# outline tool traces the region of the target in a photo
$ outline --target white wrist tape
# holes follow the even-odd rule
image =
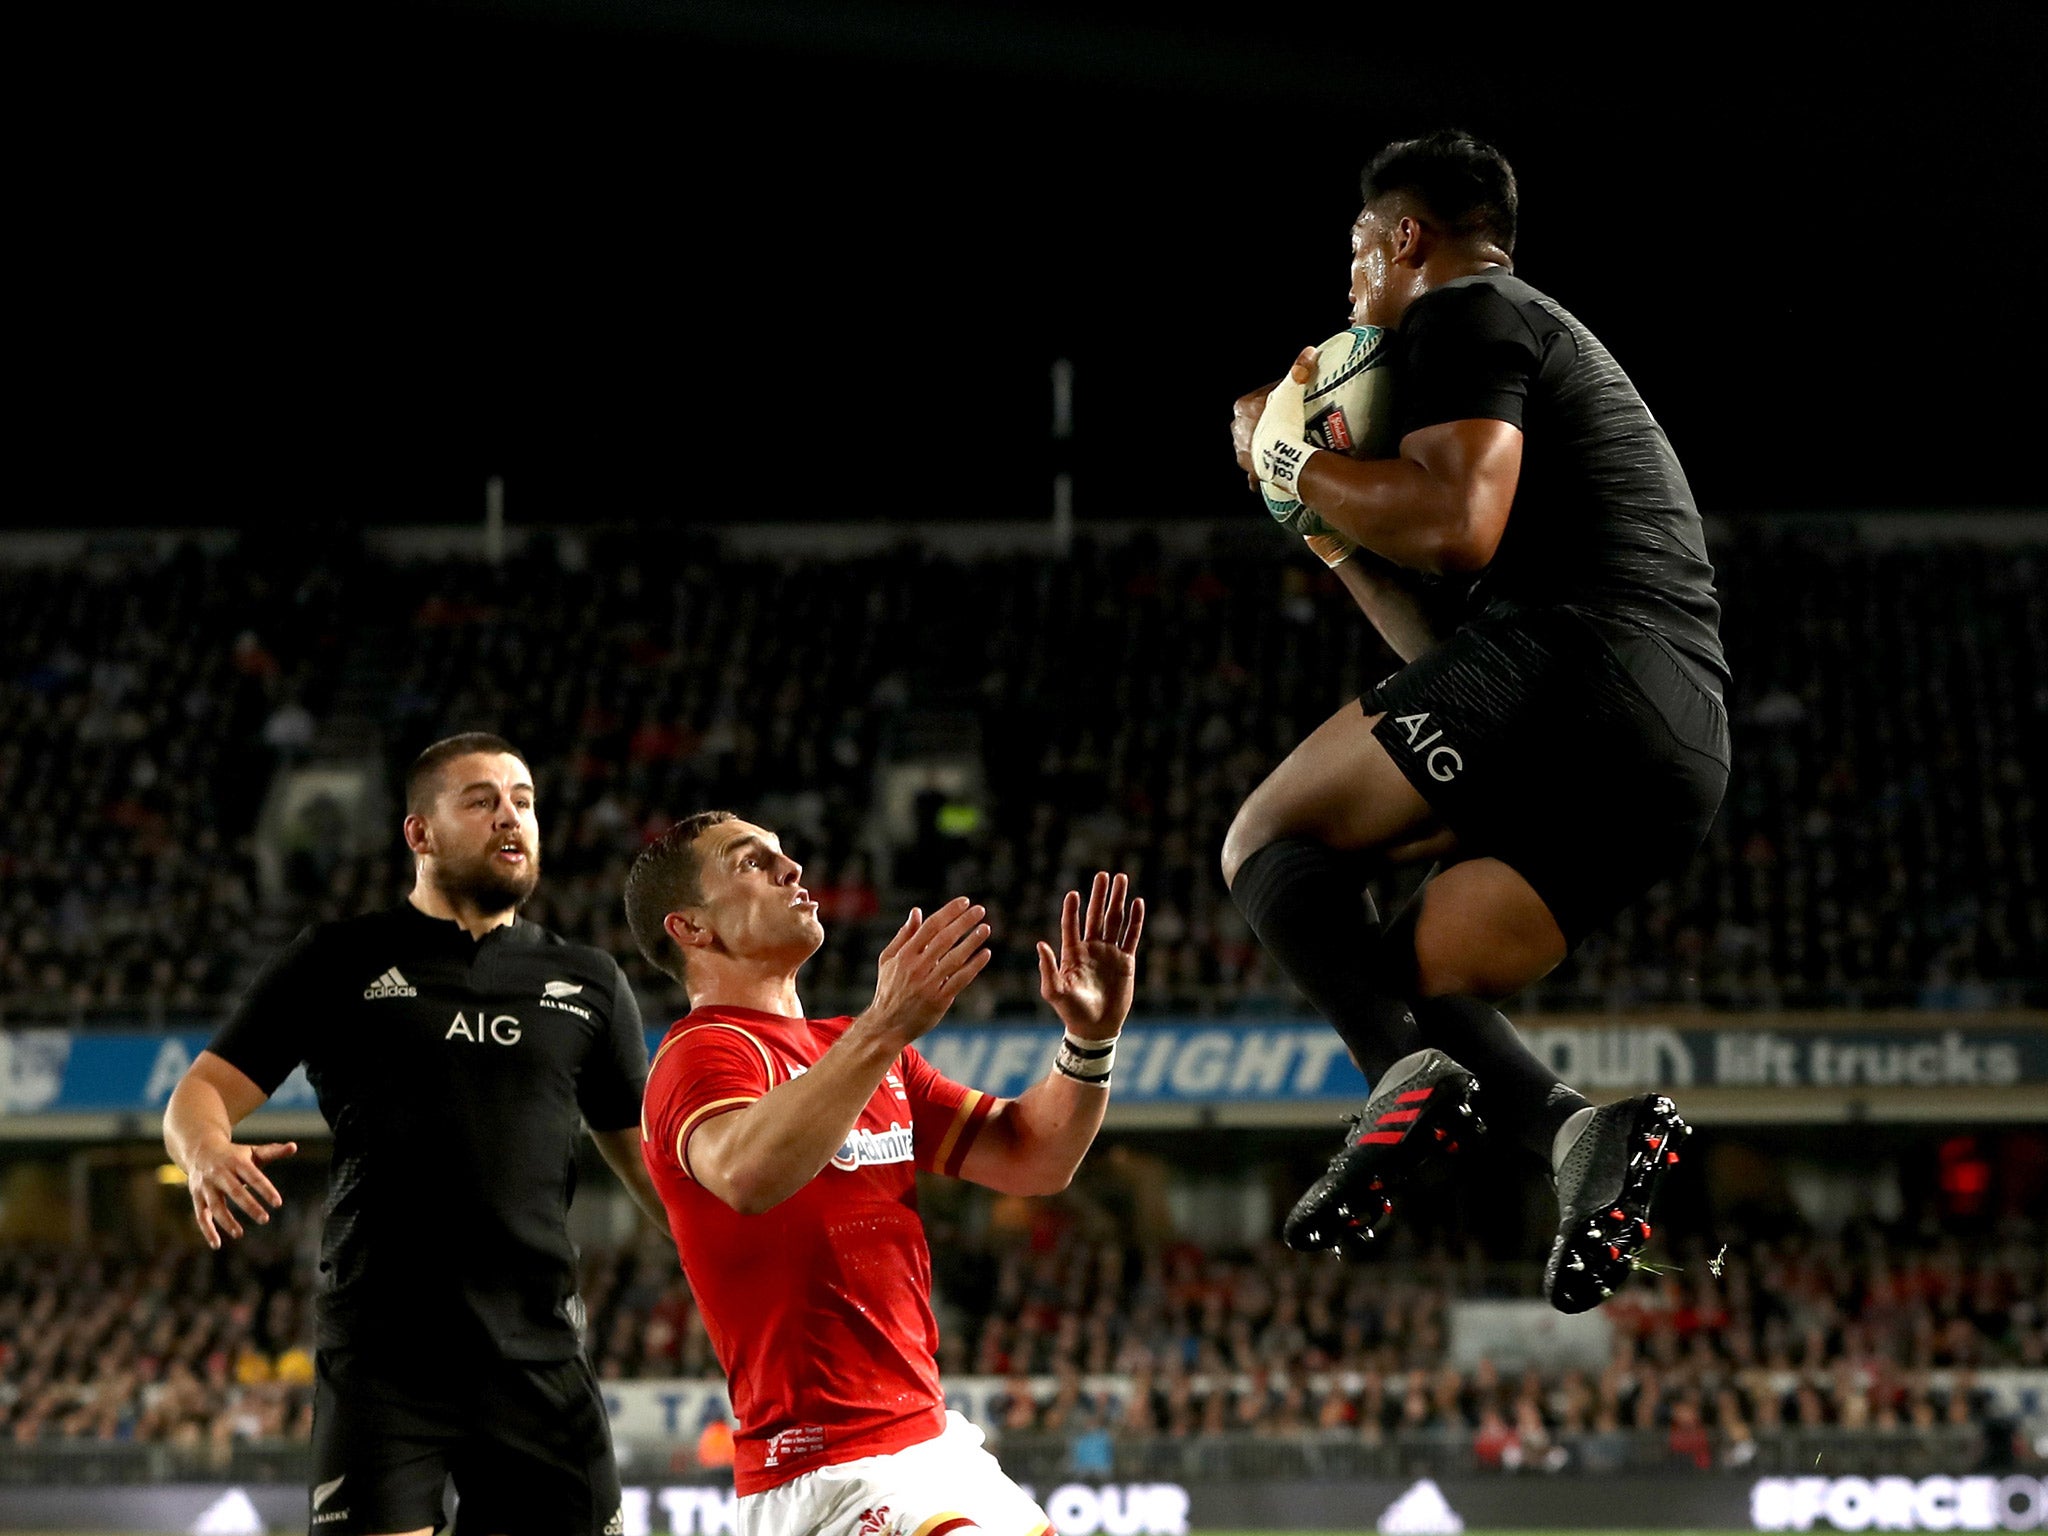
[[[1252,448],[1255,471],[1259,479],[1292,497],[1298,497],[1298,476],[1310,457],[1320,450],[1306,440],[1306,386],[1289,377],[1277,385],[1270,393],[1254,433]]]
[[[1069,1030],[1065,1034],[1057,1052],[1054,1065],[1056,1071],[1082,1082],[1107,1087],[1114,1064],[1115,1040],[1091,1041],[1076,1036]]]

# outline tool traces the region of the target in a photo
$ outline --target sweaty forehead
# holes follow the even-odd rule
[[[713,830],[715,840],[711,857],[721,860],[738,850],[744,844],[760,844],[775,852],[781,851],[778,835],[762,827],[741,821],[733,821],[719,824]]]

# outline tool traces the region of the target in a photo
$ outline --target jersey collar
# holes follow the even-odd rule
[[[407,899],[398,904],[398,913],[401,924],[427,944],[454,949],[466,954],[473,953],[487,943],[499,941],[516,944],[525,942],[534,925],[515,915],[512,922],[490,930],[479,938],[474,938],[452,919],[439,918],[425,912]]]

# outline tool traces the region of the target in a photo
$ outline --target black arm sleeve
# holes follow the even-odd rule
[[[1397,379],[1396,409],[1402,435],[1430,426],[1465,419],[1497,419],[1522,428],[1524,406],[1543,357],[1539,342],[1512,302],[1487,286],[1443,288],[1416,302],[1402,326],[1402,370]]]
[[[248,1076],[268,1095],[273,1093],[305,1057],[310,1013],[326,996],[329,983],[316,928],[307,927],[265,967],[210,1042],[208,1049]]]
[[[649,1067],[644,1028],[637,1000],[621,969],[613,962],[613,991],[606,1030],[587,1058],[578,1076],[577,1092],[579,1107],[588,1126],[595,1131],[610,1131],[638,1125]]]

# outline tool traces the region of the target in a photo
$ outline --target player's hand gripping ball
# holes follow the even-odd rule
[[[1390,347],[1380,327],[1354,326],[1324,341],[1307,360],[1313,373],[1300,364],[1272,390],[1254,436],[1253,456],[1260,475],[1260,496],[1274,521],[1304,536],[1339,537],[1293,494],[1293,479],[1310,451],[1325,450],[1360,459],[1390,457],[1396,446],[1391,395]],[[1277,480],[1265,473],[1268,459],[1281,473]],[[1291,454],[1285,444],[1299,445]]]

